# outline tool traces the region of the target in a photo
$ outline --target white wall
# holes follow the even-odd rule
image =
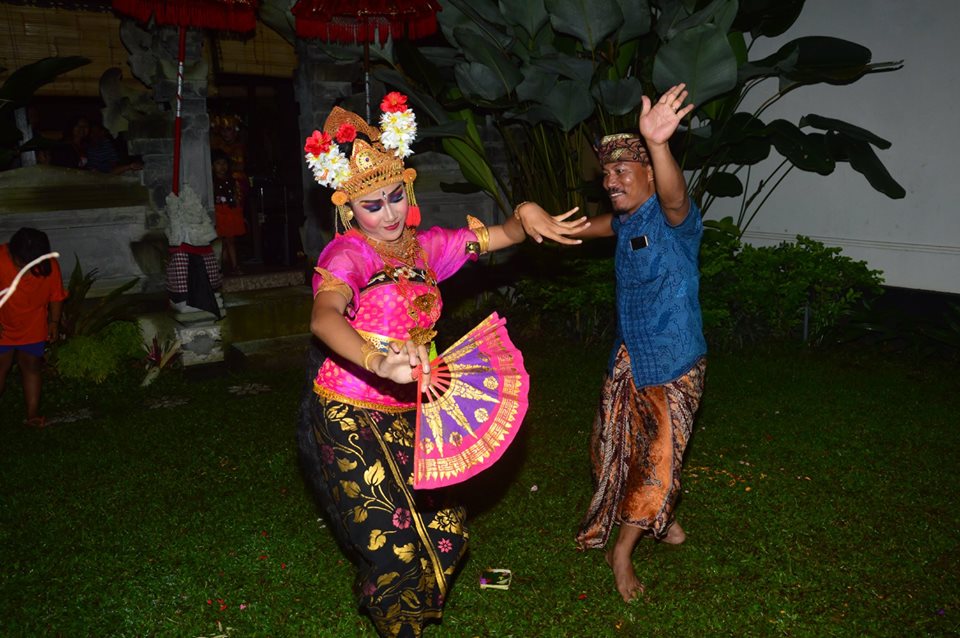
[[[843,249],[843,253],[883,271],[887,285],[960,293],[960,173],[956,157],[960,149],[960,44],[955,32],[960,24],[960,0],[807,0],[804,10],[791,30],[775,39],[760,38],[751,51],[751,59],[763,57],[797,36],[826,35],[850,40],[872,49],[874,62],[904,59],[901,71],[869,75],[848,86],[817,85],[794,90],[762,116],[765,122],[781,117],[796,123],[807,112],[840,119],[863,127],[892,142],[892,147],[876,153],[908,195],[895,201],[872,189],[864,177],[842,162],[829,177],[794,170],[769,199],[744,236],[755,245],[778,243],[802,234]],[[718,200],[708,212],[707,218],[736,217],[740,200]],[[754,167],[754,177],[768,174],[780,159]],[[764,94],[764,85],[754,90]]]

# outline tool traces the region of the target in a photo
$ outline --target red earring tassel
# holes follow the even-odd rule
[[[408,211],[405,222],[405,225],[409,227],[418,227],[421,221],[420,207],[415,205],[411,205],[408,207]]]

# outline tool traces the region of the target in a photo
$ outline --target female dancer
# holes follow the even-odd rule
[[[504,224],[487,228],[471,216],[465,228],[418,230],[419,216],[411,187],[417,173],[403,164],[416,131],[415,117],[400,93],[390,93],[382,103],[381,129],[369,125],[357,115],[336,107],[327,118],[323,132],[315,131],[305,146],[307,161],[319,183],[331,188],[343,231],[323,250],[315,270],[311,330],[332,353],[319,368],[307,413],[319,446],[317,458],[320,491],[342,544],[358,558],[358,590],[361,604],[382,636],[421,636],[425,621],[440,618],[451,577],[466,549],[465,511],[440,490],[421,492],[412,490],[414,419],[417,386],[413,383],[415,367],[429,376],[429,353],[442,306],[437,283],[455,274],[469,259],[522,242],[527,231],[539,241],[543,236],[568,245],[579,242],[566,237],[587,227],[586,217],[568,221],[576,209],[552,218],[538,207],[521,205]]]

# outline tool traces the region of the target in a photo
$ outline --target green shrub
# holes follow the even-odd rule
[[[784,242],[776,246],[756,247],[740,243],[736,227],[729,218],[718,222],[709,222],[701,248],[701,301],[705,334],[712,345],[728,347],[768,340],[798,340],[803,337],[805,321],[807,340],[819,343],[868,299],[881,293],[881,272],[868,269],[866,263],[841,255],[841,248],[831,247],[799,235],[795,242]]]
[[[588,258],[572,258],[570,252],[564,251],[556,254],[554,259],[545,262],[547,267],[528,275],[519,280],[516,287],[518,301],[531,321],[550,330],[560,330],[586,343],[609,340],[612,336],[616,323],[616,288],[614,268],[612,255]]]
[[[143,340],[138,324],[126,321],[115,321],[93,335],[76,335],[60,345],[56,349],[56,367],[60,375],[66,378],[84,381],[91,381],[98,384],[119,371],[124,362],[144,357]]]

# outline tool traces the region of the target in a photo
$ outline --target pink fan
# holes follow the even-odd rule
[[[522,355],[510,339],[505,326],[506,320],[493,313],[438,357],[431,362],[430,383],[425,385],[421,378],[417,407],[414,461],[414,489],[433,489],[461,482],[489,467],[498,460],[515,437],[528,406],[529,376],[523,366]]]

